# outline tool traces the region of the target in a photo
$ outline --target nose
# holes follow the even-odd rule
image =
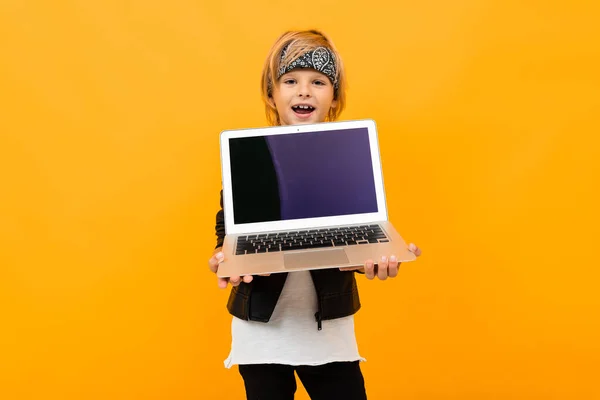
[[[305,82],[303,83],[298,84],[298,96],[300,97],[304,97],[306,98],[311,97],[310,84],[310,83]]]

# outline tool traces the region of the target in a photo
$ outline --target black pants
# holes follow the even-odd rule
[[[248,400],[293,400],[296,389],[295,371],[312,400],[367,400],[363,377],[358,361],[354,362],[337,362],[316,366],[294,366],[275,364],[265,364],[239,365],[239,371],[243,378]]]

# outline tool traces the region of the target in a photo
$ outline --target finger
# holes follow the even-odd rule
[[[399,267],[400,263],[399,264],[395,255],[391,255],[389,259],[388,268],[388,274],[390,278],[395,278],[398,274]]]
[[[222,262],[224,261],[224,255],[222,252],[218,252],[210,258],[208,264],[209,264],[209,268],[212,272],[216,273],[218,269],[218,265]]]
[[[367,279],[371,280],[374,279],[375,275],[374,270],[374,262],[371,260],[367,260],[365,264],[365,274],[367,278]]]
[[[253,276],[251,275],[247,275],[243,277],[242,278],[243,282],[248,283],[249,283],[253,280]]]
[[[409,246],[409,250],[414,253],[417,257],[421,255],[421,249],[418,248],[415,244],[411,243]]]
[[[388,276],[388,260],[386,256],[382,256],[382,257],[378,265],[378,268],[377,275],[380,280],[386,280]]]
[[[239,276],[231,276],[229,279],[229,283],[234,287],[239,285],[241,281],[241,277]]]
[[[214,256],[209,259],[208,264],[209,268],[211,272],[216,273],[218,268],[218,261],[215,256]]]
[[[226,278],[218,278],[218,286],[220,289],[224,289],[227,288],[228,284],[228,279]]]

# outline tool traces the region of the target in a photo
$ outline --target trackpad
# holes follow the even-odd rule
[[[312,251],[306,252],[284,254],[284,267],[287,269],[299,269],[324,266],[338,266],[347,264],[349,261],[344,250],[342,249],[335,250]]]

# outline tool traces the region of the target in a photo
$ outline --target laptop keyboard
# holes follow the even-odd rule
[[[237,240],[236,255],[250,254],[307,249],[350,246],[352,245],[371,244],[389,242],[389,240],[378,224],[329,228],[305,230],[298,230],[287,232],[279,232],[259,234],[244,236],[239,236]]]

